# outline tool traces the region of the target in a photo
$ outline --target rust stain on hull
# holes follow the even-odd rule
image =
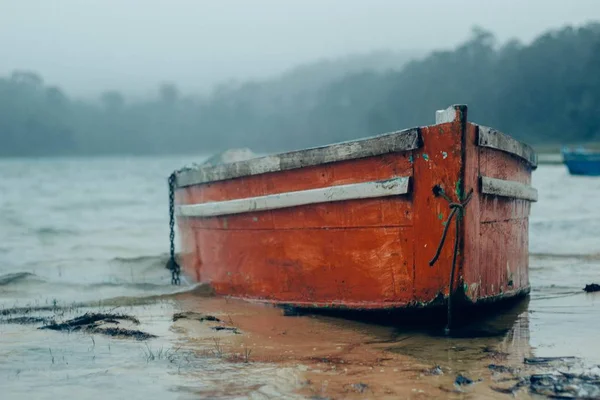
[[[447,110],[443,123],[419,128],[419,148],[351,159],[346,152],[342,160],[272,172],[252,174],[252,161],[245,176],[182,187],[176,190],[176,201],[179,206],[220,202],[403,177],[410,177],[410,193],[397,196],[355,199],[209,217],[179,217],[178,224],[182,242],[184,272],[194,279],[212,284],[216,293],[251,300],[308,307],[337,307],[354,309],[384,309],[434,305],[449,295],[449,283],[454,253],[455,230],[450,227],[438,261],[430,268],[429,263],[440,241],[450,209],[449,202],[464,201],[464,193],[473,189],[473,196],[462,216],[454,284],[455,293],[460,294],[470,302],[491,301],[528,292],[528,221],[530,202],[525,200],[482,193],[480,183],[482,176],[530,185],[533,165],[509,152],[480,146],[478,142],[478,126],[467,121],[466,106],[455,106]],[[436,186],[443,189],[448,198],[437,197],[433,190]],[[348,152],[355,151],[361,141],[349,143]]]

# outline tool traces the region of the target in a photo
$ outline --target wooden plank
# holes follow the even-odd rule
[[[297,151],[261,157],[243,161],[213,166],[200,166],[193,168],[186,168],[176,172],[178,188],[192,185],[267,173],[294,169],[336,162],[416,149],[419,147],[419,132],[417,128],[413,128],[363,139]]]
[[[518,220],[500,221],[481,224],[479,244],[480,250],[480,260],[485,260],[485,264],[481,267],[479,279],[474,279],[467,281],[467,296],[473,300],[492,296],[500,294],[509,295],[512,291],[525,289],[529,286],[528,271],[528,219],[519,219]]]
[[[201,184],[179,189],[175,193],[188,192],[189,196],[182,199],[183,204],[203,203],[208,202],[229,200],[295,191],[322,188],[339,185],[391,179],[395,177],[413,175],[412,152],[402,152],[338,162],[279,172],[275,172]]]
[[[518,182],[499,179],[482,176],[481,179],[481,192],[485,194],[511,198],[527,200],[534,202],[536,202],[538,198],[537,190],[529,185]]]
[[[177,206],[176,210],[177,216],[190,217],[209,217],[279,209],[305,205],[359,199],[366,199],[407,194],[409,187],[410,177],[397,177],[389,180],[340,185],[317,189],[290,192],[242,199]]]
[[[482,213],[485,198],[478,189],[480,171],[479,167],[480,163],[481,149],[476,145],[477,131],[477,126],[471,123],[467,123],[466,127],[465,154],[465,168],[464,173],[465,191],[473,190],[472,198],[465,209],[462,224],[462,240],[463,238],[461,253],[464,254],[464,259],[461,272],[463,283],[479,282],[483,270],[487,268],[496,268],[486,262],[481,262],[482,258],[480,252],[480,232]],[[504,158],[511,158],[507,155],[502,154]],[[447,242],[446,246],[452,245]]]
[[[528,163],[534,170],[537,166],[537,156],[534,150],[528,145],[518,141],[508,135],[489,127],[479,125],[479,129],[478,142],[479,146],[491,148],[508,153],[520,158]]]
[[[490,148],[475,146],[479,152],[479,175],[499,179],[519,182],[525,184],[531,184],[531,168],[519,158],[511,156],[509,154]]]
[[[528,218],[530,214],[531,204],[530,200],[512,198],[508,197],[491,196],[481,195],[480,212],[480,219],[481,223],[484,223],[496,221],[504,221]]]
[[[202,250],[201,261],[196,267],[203,282],[210,282],[216,293],[253,299],[275,300],[296,303],[309,302],[309,304],[331,302],[359,305],[363,302],[382,306],[396,302],[406,304],[412,299],[413,253],[410,228],[365,228],[346,230],[266,230],[262,231],[202,230],[190,230],[185,233],[194,235],[198,245]],[[193,266],[186,266],[187,273],[194,276]]]

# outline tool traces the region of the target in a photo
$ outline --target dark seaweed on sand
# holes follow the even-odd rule
[[[81,331],[91,333],[97,333],[115,337],[126,337],[133,338],[137,340],[144,340],[157,337],[148,333],[137,330],[126,329],[117,327],[105,327],[99,326],[103,323],[118,324],[122,321],[128,321],[139,326],[139,320],[135,317],[123,314],[97,313],[87,313],[83,315],[60,323],[52,323],[41,327],[38,329],[46,329],[58,331],[66,331],[70,332],[77,331]]]

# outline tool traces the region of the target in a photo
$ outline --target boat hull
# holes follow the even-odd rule
[[[600,152],[584,151],[579,151],[563,150],[563,160],[571,175],[596,176],[600,176]]]
[[[567,162],[566,164],[569,171],[571,175],[592,176],[600,176],[600,162],[588,162],[584,161],[580,162],[574,162]]]
[[[432,307],[445,302],[451,292],[471,303],[493,301],[528,293],[528,219],[531,203],[537,196],[530,183],[535,157],[529,148],[494,130],[467,122],[465,106],[456,106],[438,114],[436,124],[357,141],[219,166],[178,171],[176,196],[179,232],[182,239],[182,262],[185,273],[196,281],[210,283],[217,294],[300,307],[359,309],[365,310]],[[451,203],[463,203],[471,189],[472,194],[456,230],[454,221],[447,221],[452,212]],[[429,266],[444,233],[445,225],[449,225],[437,262]]]

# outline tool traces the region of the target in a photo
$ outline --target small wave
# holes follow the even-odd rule
[[[28,272],[17,272],[15,273],[11,273],[0,275],[0,286],[4,286],[12,284],[18,283],[25,280],[29,280],[33,278],[39,278],[35,274]]]
[[[100,306],[105,307],[130,306],[152,304],[159,302],[172,300],[181,295],[186,294],[198,297],[212,297],[215,295],[212,287],[205,283],[197,283],[192,285],[172,288],[174,289],[166,293],[143,295],[145,296],[121,296],[103,299],[99,301],[95,301],[86,303],[81,303],[81,306],[88,307],[96,307]]]
[[[132,257],[115,257],[109,263],[115,265],[121,268],[130,269],[135,271],[154,274],[157,273],[164,274],[167,272],[165,266],[168,259],[168,254],[162,254],[158,255],[147,255]]]
[[[43,313],[56,312],[60,310],[72,312],[75,310],[87,308],[98,309],[139,306],[155,304],[167,301],[171,301],[180,295],[185,294],[191,295],[197,297],[210,297],[214,296],[214,292],[211,286],[205,283],[199,283],[189,286],[175,287],[171,290],[167,292],[143,295],[141,296],[119,296],[100,299],[75,302],[63,301],[58,301],[53,304],[42,305],[36,304],[29,304],[24,306],[2,307],[0,304],[0,316],[9,317],[7,316],[29,315],[36,313]]]
[[[165,295],[171,295],[175,293],[184,293],[196,290],[205,291],[207,284],[205,283],[194,283],[188,282],[185,276],[181,276],[182,283],[181,287],[173,286],[170,281],[164,280],[166,281],[159,283],[122,281],[122,280],[110,282],[98,282],[85,284],[85,286],[92,288],[113,287],[118,287],[146,291],[155,291],[159,288]],[[165,288],[170,290],[165,292]]]
[[[91,210],[95,210],[108,207],[115,207],[113,208],[121,207],[138,206],[143,203],[136,199],[117,199],[103,198],[102,200],[92,201],[73,202],[57,205],[50,208],[54,211]]]
[[[112,288],[121,288],[142,291],[155,291],[159,289],[167,288],[171,287],[171,283],[167,281],[163,283],[137,282],[124,281],[102,282],[95,282],[91,283],[85,282],[51,281],[43,280],[37,275],[27,272],[19,272],[0,275],[0,286],[15,285],[26,282],[40,282],[52,289],[61,288],[65,289],[72,288],[80,288],[82,287],[91,289]]]
[[[34,230],[34,233],[39,236],[44,237],[63,236],[74,235],[78,233],[74,231],[69,229],[52,227],[41,227]]]
[[[61,309],[66,309],[66,307],[60,307],[55,305],[41,306],[35,305],[30,306],[16,307],[12,307],[6,308],[0,307],[0,316],[22,315],[26,315],[38,312],[50,312],[55,311]],[[71,305],[70,308],[75,308],[77,305]]]
[[[171,282],[162,284],[148,283],[143,282],[139,283],[131,282],[99,282],[97,283],[87,284],[86,286],[91,288],[114,287],[119,287],[138,290],[147,291],[151,291],[160,288],[168,287]]]
[[[2,209],[1,211],[0,209],[0,220],[1,224],[5,226],[16,227],[22,227],[26,226],[25,222],[22,219],[11,213],[11,210]]]
[[[116,257],[111,260],[110,263],[120,265],[127,267],[141,268],[147,271],[154,270],[163,270],[170,256],[166,253],[156,255],[144,255],[132,257]],[[179,263],[181,259],[179,254],[177,254],[176,257]]]
[[[110,261],[125,264],[144,264],[152,262],[166,262],[168,258],[168,253],[164,253],[159,255],[147,255],[132,257],[115,257]]]

